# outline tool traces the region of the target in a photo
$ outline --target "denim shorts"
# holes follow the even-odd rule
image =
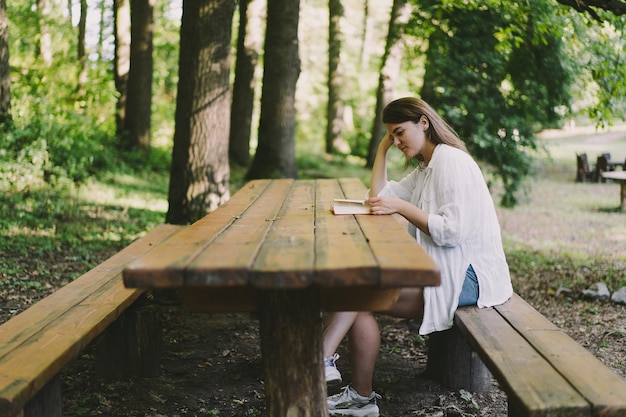
[[[478,300],[479,290],[478,282],[476,274],[471,264],[470,264],[467,270],[461,293],[459,299],[459,307],[472,305],[476,305]]]

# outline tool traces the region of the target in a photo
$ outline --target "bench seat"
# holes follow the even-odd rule
[[[435,345],[447,344],[447,352],[429,360],[429,369],[431,373],[437,372],[439,381],[455,388],[484,388],[491,385],[491,377],[485,367],[492,373],[508,396],[509,416],[520,417],[556,416],[589,417],[626,416],[626,380],[607,367],[597,358],[538,312],[515,293],[512,298],[501,306],[483,309],[472,307],[459,308],[455,316],[453,329],[435,336]],[[478,355],[480,366],[472,355]],[[430,352],[439,348],[431,346]]]
[[[144,290],[124,288],[121,271],[127,264],[179,230],[181,226],[161,225],[91,270],[20,313],[0,326],[0,417],[11,417],[24,415],[51,416],[61,415],[59,372],[66,364],[79,355],[82,350],[106,329],[141,296]],[[132,346],[132,341],[121,345]],[[48,403],[42,406],[41,401]]]

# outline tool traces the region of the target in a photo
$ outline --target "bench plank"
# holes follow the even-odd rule
[[[495,308],[511,325],[520,331],[524,338],[550,363],[560,372],[577,391],[593,405],[593,416],[626,416],[626,381],[607,367],[597,358],[538,312],[519,296],[515,294],[511,300],[504,304]]]
[[[495,309],[480,309],[471,308],[459,308],[455,316],[455,323],[467,337],[470,344],[503,386],[509,397],[509,409],[515,415],[532,417],[539,416],[548,416],[579,417],[590,416],[590,404],[553,368],[546,366],[545,360],[504,319]]]
[[[20,411],[29,399],[60,371],[62,367],[79,354],[81,350],[97,336],[142,294],[143,290],[125,288],[121,278],[123,268],[133,259],[150,250],[157,244],[179,230],[179,226],[161,225],[101,264],[6,322],[0,328],[0,416],[11,416]]]

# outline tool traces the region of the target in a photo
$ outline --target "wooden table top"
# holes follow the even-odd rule
[[[329,209],[334,198],[364,198],[367,190],[360,180],[352,178],[339,179],[295,180],[290,179],[254,180],[245,185],[218,209],[177,233],[131,264],[124,272],[125,286],[146,288],[217,287],[254,287],[260,289],[297,289],[315,285],[329,288],[362,286],[384,288],[439,285],[439,269],[432,260],[398,222],[391,216],[355,215],[333,215]]]
[[[601,174],[605,178],[619,180],[625,181],[626,179],[626,171],[606,171]]]

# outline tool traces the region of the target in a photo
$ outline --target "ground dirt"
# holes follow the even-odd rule
[[[168,416],[265,416],[263,377],[259,345],[258,322],[248,314],[190,314],[183,306],[170,302],[176,297],[154,298],[163,316],[164,349],[160,376],[152,378],[128,378],[115,381],[107,381],[96,378],[94,368],[94,346],[90,347],[62,371],[65,416]],[[418,325],[411,321],[379,316],[382,338],[382,350],[377,364],[374,385],[383,398],[379,401],[382,416],[390,417],[413,416],[443,417],[448,416],[506,416],[507,398],[494,381],[492,391],[485,393],[470,393],[462,391],[451,391],[425,376],[427,340],[417,336]],[[530,301],[544,314],[625,378],[624,334],[608,330],[624,325],[625,307],[613,304],[529,294]],[[343,344],[339,350],[341,357],[338,362],[345,380],[349,382],[349,353]]]

